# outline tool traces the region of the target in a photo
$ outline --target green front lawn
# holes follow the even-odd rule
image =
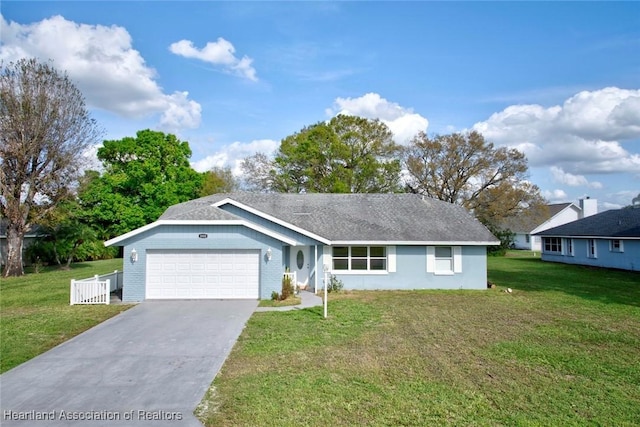
[[[489,258],[489,278],[498,288],[484,291],[388,291],[330,294],[329,319],[322,319],[322,307],[289,312],[255,313],[196,413],[209,426],[271,425],[276,426],[377,425],[523,425],[530,426],[573,425],[638,425],[640,415],[640,274],[545,263],[519,252],[508,258]],[[508,286],[514,293],[503,292]]]
[[[0,373],[4,372],[119,313],[130,307],[129,305],[80,305],[70,306],[70,280],[87,278],[99,274],[104,274],[122,269],[122,259],[108,260],[73,264],[71,270],[61,270],[47,267],[41,273],[32,273],[16,278],[0,279]]]

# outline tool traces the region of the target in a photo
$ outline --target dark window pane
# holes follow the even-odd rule
[[[371,247],[370,250],[370,256],[373,257],[385,257],[386,255],[386,247]]]
[[[303,268],[304,264],[304,255],[302,250],[299,250],[297,254],[296,262],[299,270]]]
[[[450,247],[436,247],[435,250],[435,254],[436,258],[450,258],[452,255],[452,248]]]
[[[336,257],[348,257],[348,247],[333,247],[333,256]]]
[[[333,262],[333,269],[336,270],[347,270],[348,268],[348,260],[346,259],[334,259]]]
[[[365,259],[353,259],[352,257],[351,265],[351,269],[354,270],[367,270],[367,260]]]
[[[351,256],[354,257],[367,257],[367,247],[352,247],[351,250]]]
[[[373,270],[386,270],[386,259],[382,258],[383,259],[371,259],[370,262],[370,269]]]

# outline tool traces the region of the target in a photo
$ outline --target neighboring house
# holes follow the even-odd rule
[[[342,281],[347,289],[485,289],[487,283],[486,264],[486,246],[500,243],[487,229],[462,207],[448,203],[411,194],[271,194],[236,193],[209,196],[172,206],[155,222],[105,242],[107,246],[123,246],[125,256],[123,301],[170,298],[234,298],[269,299],[273,291],[280,292],[283,273],[288,270],[296,274],[297,283],[315,290],[321,287],[325,268]]]
[[[606,211],[589,217],[543,231],[537,234],[543,239],[542,260],[556,262],[622,269],[635,271],[640,270],[640,206]]]
[[[597,213],[597,200],[588,198],[578,200],[580,204],[569,203],[551,204],[546,206],[546,208],[538,212],[528,212],[506,221],[502,226],[503,229],[508,229],[515,234],[513,248],[536,251],[542,251],[541,238],[533,235],[542,231],[583,218],[593,215]]]
[[[8,222],[6,218],[2,218],[0,221],[0,266],[6,265],[7,259],[8,244],[7,241],[7,230]],[[33,226],[28,228],[23,241],[23,264],[28,264],[25,254],[27,248],[40,237],[45,236],[41,230],[41,227]]]

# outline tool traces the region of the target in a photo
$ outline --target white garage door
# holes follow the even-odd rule
[[[251,250],[148,250],[147,254],[146,281],[146,299],[236,299],[240,298],[255,299],[259,298],[259,252]]]

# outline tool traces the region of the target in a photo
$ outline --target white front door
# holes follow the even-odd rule
[[[310,259],[310,247],[306,246],[294,246],[290,248],[290,271],[296,273],[297,282],[303,287],[309,285]]]

